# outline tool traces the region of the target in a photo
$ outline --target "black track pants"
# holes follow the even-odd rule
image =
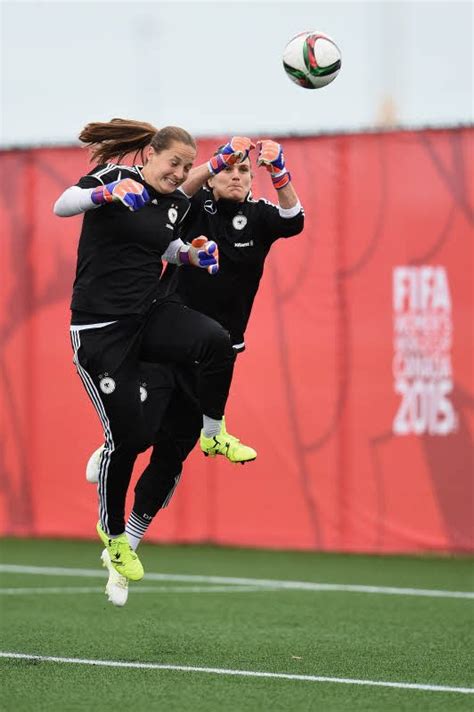
[[[215,418],[222,418],[232,377],[234,355],[228,334],[217,322],[176,302],[167,302],[155,306],[146,316],[124,318],[106,325],[90,324],[72,325],[71,332],[75,364],[88,394],[100,418],[104,430],[105,448],[101,458],[98,487],[100,520],[105,531],[111,534],[123,533],[125,526],[125,500],[135,460],[139,452],[145,450],[153,440],[151,428],[156,430],[160,425],[144,418],[144,398],[146,391],[140,372],[140,360],[177,363],[191,367],[197,363],[197,392],[200,412]],[[175,386],[171,381],[162,391],[163,404],[168,404]]]
[[[165,374],[156,370],[152,372],[149,364],[143,364],[142,374],[148,385],[148,397],[144,408],[145,418],[148,424],[154,423],[157,431],[153,436],[153,448],[149,463],[136,484],[133,511],[139,516],[145,519],[152,519],[159,510],[167,505],[178,483],[184,462],[198,441],[202,425],[202,420],[199,405],[195,394],[196,375],[195,370],[180,371],[168,369],[168,377],[173,371],[175,379],[175,386],[168,407],[163,415],[163,400],[161,392],[166,385]]]
[[[228,332],[216,321],[177,302],[166,302],[154,310],[148,321],[143,336],[141,348],[141,360],[151,362],[168,362],[186,367],[198,363],[197,373],[196,392],[202,413],[212,418],[219,419],[223,416],[232,378],[233,366],[235,357]]]

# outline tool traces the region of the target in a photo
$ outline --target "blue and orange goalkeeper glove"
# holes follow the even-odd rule
[[[194,239],[190,245],[186,245],[181,248],[178,255],[180,263],[184,265],[190,265],[201,268],[207,269],[208,273],[212,275],[216,274],[219,269],[219,253],[217,244],[213,241],[209,241],[205,236],[201,236]]]
[[[211,175],[215,175],[227,167],[243,161],[248,157],[249,152],[256,147],[248,137],[233,137],[228,143],[221,147],[216,155],[212,156],[208,163],[208,169]]]
[[[272,182],[276,190],[284,188],[291,180],[291,176],[285,166],[285,161],[282,146],[277,142],[270,140],[263,140],[258,142],[259,150],[257,161],[257,166],[264,166],[271,176]]]
[[[92,191],[91,196],[92,201],[97,205],[103,205],[107,203],[121,201],[130,211],[136,211],[143,207],[150,199],[146,188],[140,183],[129,178],[125,178],[96,188]]]
[[[207,269],[208,273],[212,275],[216,274],[219,269],[219,256],[218,245],[213,241],[209,241],[204,235],[196,238],[191,242],[191,246],[196,249],[197,263],[193,263],[198,267]]]
[[[197,254],[198,264],[196,265],[202,268],[206,268],[209,274],[213,275],[217,273],[219,269],[219,256],[218,245],[213,241],[209,241],[206,237],[202,236],[194,239],[191,243],[192,247],[197,248]]]

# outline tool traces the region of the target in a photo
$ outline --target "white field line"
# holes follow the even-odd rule
[[[323,583],[249,578],[195,575],[147,573],[145,575],[146,581],[164,581],[200,584],[232,585],[270,588],[274,590],[292,590],[325,592],[323,591],[413,596],[466,599],[474,599],[474,592],[466,591],[451,591],[447,590],[361,585]],[[99,569],[91,569],[31,566],[0,564],[0,573],[84,577],[103,577],[107,574]]]
[[[145,586],[142,585],[135,587],[135,584],[133,590],[134,595],[137,593],[192,593],[230,593],[237,592],[241,593],[256,592],[265,592],[273,589],[269,587],[255,586],[191,586]],[[31,594],[35,595],[48,594],[79,594],[104,593],[104,587],[76,587],[46,587],[0,588],[0,595],[10,595],[14,596]]]
[[[323,676],[241,670],[152,663],[143,663],[107,660],[72,658],[35,655],[14,652],[0,651],[0,658],[34,660],[40,662],[64,663],[107,667],[162,670],[204,673],[222,675],[267,678],[301,681],[373,686],[440,692],[450,692],[468,694],[474,694],[474,688],[457,687],[452,686],[371,680],[331,677]]]

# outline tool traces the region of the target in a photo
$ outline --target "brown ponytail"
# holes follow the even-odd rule
[[[187,131],[178,127],[166,127],[160,130],[149,123],[127,119],[115,118],[108,122],[95,122],[87,124],[79,135],[79,140],[91,149],[91,162],[104,163],[115,157],[118,163],[127,155],[134,153],[133,163],[140,154],[142,164],[144,161],[144,149],[150,145],[158,152],[167,149],[174,140],[196,148],[195,141]]]

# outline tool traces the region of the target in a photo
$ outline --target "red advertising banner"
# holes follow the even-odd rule
[[[147,535],[150,540],[357,552],[473,551],[473,438],[474,428],[472,240],[474,166],[472,162],[473,129],[451,129],[283,139],[287,163],[307,214],[304,234],[275,243],[270,254],[247,334],[247,351],[239,356],[227,412],[228,429],[259,450],[257,461],[243,467],[204,458],[196,448],[186,463],[181,483],[168,508],[159,513]],[[97,514],[96,489],[85,481],[84,470],[89,455],[102,441],[101,427],[73,366],[68,329],[69,304],[81,218],[59,219],[51,209],[59,194],[89,169],[87,153],[79,148],[46,148],[0,152],[2,179],[0,410],[0,534],[18,536],[94,537]],[[254,194],[276,200],[266,171],[255,169]],[[222,139],[200,141],[198,161],[204,160]],[[134,480],[147,461],[143,454],[137,463]]]

